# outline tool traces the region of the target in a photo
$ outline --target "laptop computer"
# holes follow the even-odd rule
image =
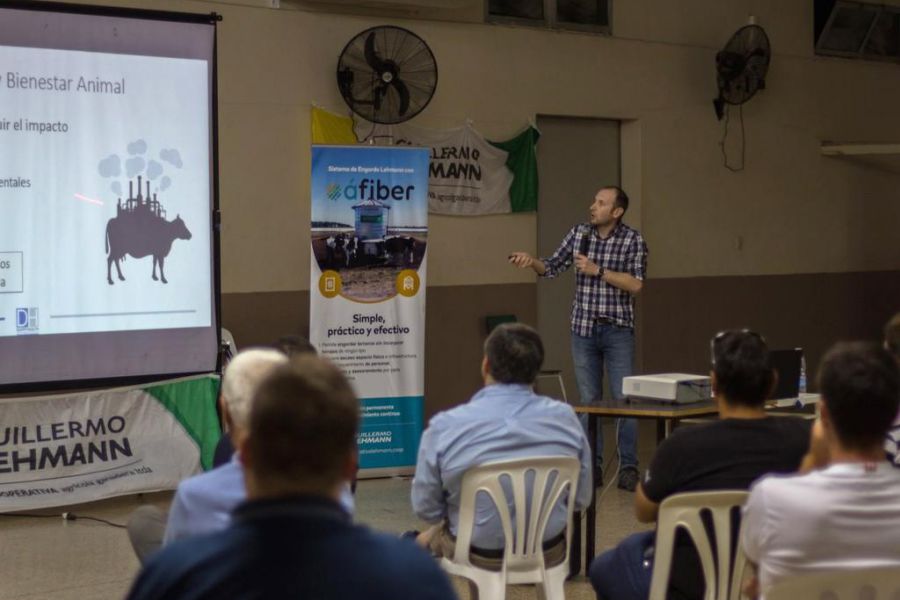
[[[799,348],[780,350],[770,350],[769,355],[770,366],[778,373],[778,381],[772,393],[767,399],[781,399],[798,397],[803,350]]]

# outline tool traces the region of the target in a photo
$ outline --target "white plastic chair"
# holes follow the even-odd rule
[[[236,343],[232,333],[227,328],[221,327],[221,341],[223,348],[227,351],[229,359],[235,356],[238,352]]]
[[[764,594],[765,600],[900,600],[900,566],[868,569],[858,569],[797,576],[776,584]]]
[[[541,370],[536,376],[536,381],[543,378],[554,379],[559,387],[562,401],[568,404],[569,403],[561,370]]]
[[[473,584],[479,600],[504,600],[507,584],[538,584],[538,597],[550,600],[564,600],[564,582],[569,570],[569,552],[572,533],[572,520],[580,466],[579,459],[572,457],[535,457],[525,459],[487,463],[468,470],[463,477],[457,539],[453,558],[443,557],[440,564],[448,573],[466,578]],[[501,571],[491,571],[473,565],[470,559],[470,548],[474,524],[476,496],[480,491],[490,496],[498,512],[505,538],[505,546]],[[542,541],[552,509],[565,494],[567,505],[567,524],[565,532],[565,558],[561,564],[549,568],[545,565]],[[504,479],[512,489],[515,523],[511,519],[508,501],[502,485]],[[534,474],[530,495],[526,483],[527,473]]]
[[[690,535],[700,559],[706,585],[705,600],[736,600],[740,597],[743,575],[747,560],[738,543],[733,563],[731,553],[735,543],[732,539],[732,512],[734,508],[743,506],[748,494],[744,491],[719,491],[676,494],[665,499],[660,506],[649,600],[665,600],[677,530],[684,529]],[[707,510],[711,513],[717,555],[714,560],[711,542],[700,514]]]

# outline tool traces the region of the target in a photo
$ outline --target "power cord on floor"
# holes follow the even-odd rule
[[[604,478],[608,472],[608,468],[612,463],[614,459],[616,462],[616,468],[611,477],[608,478],[607,482],[596,499],[596,503],[599,505],[606,493],[617,480],[621,464],[621,452],[619,444],[619,436],[622,419],[616,419],[615,444],[616,450],[615,457],[611,457],[603,468],[602,471]]]
[[[84,520],[98,522],[116,528],[127,529],[126,525],[116,523],[103,519],[89,516],[79,515],[68,512],[62,513],[62,518],[67,521]]]
[[[68,521],[85,520],[98,522],[112,527],[126,529],[127,526],[109,521],[104,519],[81,515],[69,512],[63,512],[61,516],[64,521]],[[41,514],[19,513],[12,514],[4,513],[0,517],[13,518],[47,518],[58,519],[60,515],[54,514]]]

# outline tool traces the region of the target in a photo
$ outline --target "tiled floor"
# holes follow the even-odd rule
[[[87,520],[65,521],[60,516],[63,510],[80,515],[97,517],[124,524],[130,512],[142,503],[152,502],[166,508],[172,495],[167,492],[142,496],[128,496],[55,510],[33,511],[49,518],[0,516],[0,600],[26,600],[48,599],[71,600],[99,600],[124,598],[139,567],[124,530]],[[416,522],[409,507],[410,482],[407,477],[359,481],[356,520],[378,530],[397,533],[424,525]],[[633,494],[618,490],[613,485],[603,497],[599,506],[596,537],[598,551],[611,547],[626,535],[647,528],[635,521],[632,510]],[[570,600],[592,600],[596,597],[582,574],[566,584],[566,597]],[[653,449],[652,432],[641,427],[641,459],[644,466]],[[515,587],[507,594],[510,600],[536,597],[532,588]],[[460,599],[469,598],[466,586],[456,581]]]

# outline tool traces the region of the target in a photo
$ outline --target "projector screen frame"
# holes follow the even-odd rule
[[[218,35],[217,24],[222,21],[222,15],[216,12],[204,13],[190,13],[171,11],[32,0],[6,0],[0,7],[4,10],[26,10],[49,13],[60,13],[194,24],[207,24],[212,26],[212,50],[210,63],[210,127],[211,197],[212,203],[210,221],[212,271],[211,276],[213,317],[216,339],[215,371],[201,370],[79,379],[55,380],[0,384],[0,405],[4,399],[25,395],[39,395],[43,393],[66,391],[81,391],[138,385],[206,374],[221,374],[223,367],[221,296],[221,259],[220,240],[221,220],[220,205],[218,133]],[[204,330],[209,328],[203,327],[195,329]]]

